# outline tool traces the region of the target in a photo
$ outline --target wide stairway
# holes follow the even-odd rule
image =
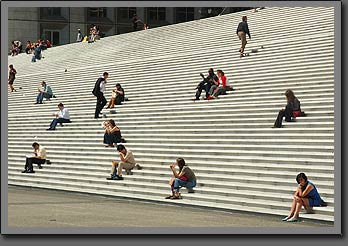
[[[295,7],[291,8],[266,8],[254,14],[252,10],[104,38],[94,43],[76,43],[53,48],[43,52],[44,59],[31,64],[31,56],[24,54],[8,58],[18,72],[14,85],[18,92],[8,93],[8,184],[71,191],[177,204],[287,216],[297,184],[295,178],[299,172],[304,172],[317,187],[323,199],[329,203],[328,207],[315,208],[316,214],[299,214],[303,218],[334,222],[334,9],[327,7]],[[116,148],[104,148],[102,123],[105,119],[94,119],[96,98],[91,94],[95,81],[105,71],[109,72],[106,97],[108,101],[116,82],[121,83],[129,100],[116,107],[116,114],[104,109],[108,119],[114,119],[127,142],[124,146],[133,151],[136,161],[144,168],[131,175],[124,175],[124,181],[108,181],[112,161],[118,158]],[[224,70],[235,90],[217,99],[193,101],[196,85],[201,81],[200,72],[206,74],[210,67]],[[181,189],[183,200],[164,200],[170,192],[168,181],[172,175],[169,165],[182,156],[197,175],[198,183],[194,193],[187,193],[186,189]],[[279,110],[286,105],[285,89],[292,89],[301,102],[302,109],[307,113],[307,117],[298,117],[295,122],[284,122],[283,128],[271,129]],[[40,169],[34,164],[36,174],[22,174],[25,162],[25,155],[32,152],[31,145],[35,140],[44,146],[52,163]],[[247,15],[252,38],[247,44],[246,51],[257,50],[246,57],[239,58],[240,41],[235,32],[242,15]],[[63,102],[70,112],[72,123],[57,127],[57,131],[46,131],[59,102]],[[35,106],[37,89],[43,79],[53,88],[57,97]]]

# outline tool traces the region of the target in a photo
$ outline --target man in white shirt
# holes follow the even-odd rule
[[[57,124],[60,123],[70,123],[70,117],[68,109],[64,108],[64,105],[61,103],[58,104],[59,111],[56,113],[52,115],[56,117],[56,118],[52,120],[51,125],[50,123],[50,128],[46,129],[49,130],[55,130]]]
[[[94,96],[98,97],[97,98],[97,102],[96,105],[95,114],[94,118],[101,118],[99,115],[104,107],[107,103],[107,102],[104,96],[105,88],[105,84],[107,83],[106,79],[107,79],[109,75],[107,72],[103,72],[103,77],[98,78],[98,79],[95,84],[95,86],[92,92]]]
[[[31,155],[26,157],[26,161],[25,168],[22,172],[23,173],[35,173],[35,170],[34,172],[32,163],[38,164],[39,169],[43,169],[41,165],[45,163],[46,159],[46,151],[44,147],[40,145],[36,142],[35,141],[32,145],[34,152],[32,156]]]

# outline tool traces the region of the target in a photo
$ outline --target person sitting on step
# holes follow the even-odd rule
[[[230,85],[229,81],[224,74],[225,73],[221,70],[217,70],[217,71],[219,86],[217,87],[214,86],[215,89],[213,90],[211,89],[209,93],[211,95],[206,99],[210,100],[216,98],[220,95],[226,95],[226,92],[232,90],[232,88]]]
[[[118,82],[116,85],[116,88],[112,90],[112,96],[107,107],[105,108],[114,108],[114,105],[121,105],[122,103],[125,99],[125,94],[124,90],[120,84]]]
[[[23,169],[22,173],[35,173],[35,171],[33,169],[33,163],[38,164],[39,169],[42,169],[42,166],[40,166],[46,162],[46,151],[44,147],[36,142],[35,141],[32,145],[33,150],[34,148],[34,153],[31,155],[27,155],[26,158],[26,162],[24,170]]]
[[[207,75],[206,79],[202,73],[200,74],[203,79],[197,86],[196,89],[197,89],[195,97],[193,100],[199,100],[203,89],[206,93],[206,97],[204,98],[208,98],[210,89],[213,83],[213,80],[217,81],[218,79],[218,78],[215,74],[213,68],[210,68],[208,71],[208,77]]]
[[[168,182],[171,186],[172,194],[166,197],[166,199],[181,199],[181,195],[180,195],[179,191],[181,187],[185,187],[188,189],[189,193],[193,193],[194,192],[192,188],[196,186],[196,177],[193,171],[188,167],[183,158],[177,158],[176,160],[176,164],[171,164],[170,167],[173,173],[173,178]],[[176,165],[180,168],[178,173],[175,169]]]
[[[292,117],[295,118],[300,116],[304,116],[306,115],[302,110],[301,112],[300,102],[294,94],[293,90],[288,89],[284,94],[286,96],[287,102],[285,109],[280,110],[278,114],[277,118],[274,124],[273,128],[281,128],[282,126],[282,120],[285,115],[285,121],[290,122],[292,121]]]
[[[71,123],[69,112],[67,108],[66,109],[62,103],[59,103],[58,105],[59,111],[57,113],[51,114],[57,118],[53,119],[50,125],[50,128],[46,129],[49,130],[55,130],[58,123]]]
[[[125,142],[125,141],[122,137],[120,129],[117,127],[114,120],[110,119],[110,120],[104,122],[103,125],[105,129],[104,137],[104,141],[105,147],[114,147],[114,144]]]
[[[131,170],[136,167],[138,170],[142,169],[139,164],[136,164],[133,154],[131,151],[126,149],[124,145],[120,144],[118,145],[117,146],[117,150],[119,153],[120,161],[112,161],[111,177],[105,179],[110,180],[123,180],[122,173],[122,169],[126,169],[127,174],[132,174]]]
[[[43,98],[45,98],[49,99],[53,97],[53,93],[51,87],[44,81],[41,82],[42,89],[38,88],[38,92],[39,92],[37,96],[36,103],[34,104],[42,104]]]
[[[288,216],[281,220],[288,222],[299,222],[299,213],[303,205],[307,213],[314,213],[313,207],[323,206],[323,207],[327,206],[327,203],[323,201],[318,192],[314,184],[308,180],[307,176],[303,173],[299,173],[296,178],[297,184],[298,182],[298,187],[295,193],[290,211]]]

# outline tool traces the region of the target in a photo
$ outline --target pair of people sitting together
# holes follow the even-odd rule
[[[204,91],[205,89],[206,95],[205,99],[209,100],[217,98],[220,95],[225,95],[227,91],[229,91],[233,90],[233,89],[229,82],[228,78],[227,78],[222,70],[217,70],[217,74],[216,76],[212,67],[208,71],[208,75],[206,78],[201,72],[200,76],[204,79],[197,85],[196,89],[197,89],[195,97],[193,100],[199,100],[203,89]]]

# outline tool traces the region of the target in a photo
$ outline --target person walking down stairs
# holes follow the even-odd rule
[[[106,72],[104,72],[102,77],[98,78],[96,82],[93,90],[92,93],[96,98],[97,96],[97,101],[96,105],[95,114],[94,118],[97,119],[97,118],[101,118],[99,115],[104,107],[107,103],[107,101],[104,96],[105,88],[105,86],[107,82],[106,80],[109,76],[110,75]]]
[[[247,16],[243,16],[242,18],[242,22],[240,22],[237,28],[236,33],[241,41],[241,48],[239,49],[240,55],[240,57],[243,57],[244,55],[244,50],[247,43],[246,37],[246,33],[248,35],[250,40],[251,40],[251,37],[250,32],[248,26],[247,20]]]

